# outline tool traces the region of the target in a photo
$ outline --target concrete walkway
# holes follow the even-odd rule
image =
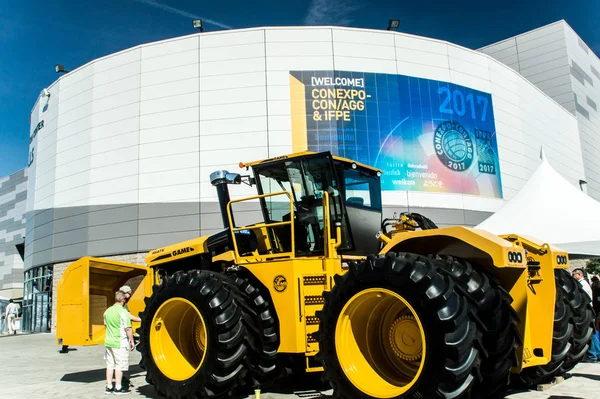
[[[33,334],[0,337],[0,399],[68,399],[83,398],[96,399],[111,397],[104,394],[105,365],[102,346],[72,348],[68,354],[59,354],[54,334]],[[512,393],[506,398],[517,399],[560,399],[600,399],[600,364],[579,364],[572,372],[572,377],[561,383],[545,391]],[[318,382],[318,378],[307,380],[292,377],[270,392],[262,392],[261,399],[285,399],[319,397],[325,397],[332,392]],[[139,361],[139,352],[133,351],[131,357],[131,380],[133,384],[132,393],[126,398],[159,398],[152,387],[145,382],[144,373],[137,365]],[[248,399],[254,399],[253,395]]]

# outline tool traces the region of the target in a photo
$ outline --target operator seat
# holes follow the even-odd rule
[[[297,252],[302,252],[306,253],[309,252],[308,234],[305,226],[298,222],[297,216],[294,221],[294,225],[295,248]],[[291,251],[291,240],[292,240],[290,227],[286,226],[281,226],[277,231],[277,235],[278,235],[286,253]],[[284,215],[282,219],[284,222],[288,222],[291,220],[289,212],[288,214]]]

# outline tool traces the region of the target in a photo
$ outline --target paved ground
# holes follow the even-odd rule
[[[103,348],[99,346],[74,348],[67,354],[58,354],[58,348],[54,342],[55,334],[36,334],[32,335],[0,336],[0,398],[5,399],[59,399],[83,398],[98,399],[108,397],[103,393],[105,371],[102,356]],[[561,383],[545,391],[512,393],[506,398],[515,399],[600,399],[600,364],[579,364],[572,372],[572,377]],[[260,395],[262,399],[289,399],[315,397],[327,397],[328,391],[316,381],[309,381],[292,377],[273,389],[274,392],[264,392]],[[129,398],[159,398],[151,386],[146,384],[143,372],[136,366],[131,367],[131,378],[133,385],[132,394],[125,396]],[[133,351],[131,364],[136,364],[139,360],[139,352]],[[255,399],[253,394],[249,399]]]

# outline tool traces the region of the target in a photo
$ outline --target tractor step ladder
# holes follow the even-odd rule
[[[331,289],[326,273],[317,273],[313,274],[305,274],[302,276],[300,289],[302,294],[302,310],[305,330],[306,342],[306,372],[323,371],[323,368],[314,361],[314,356],[319,352],[319,347],[317,339],[312,335],[319,330],[319,320],[315,313],[322,309],[325,302],[323,295],[323,291]]]

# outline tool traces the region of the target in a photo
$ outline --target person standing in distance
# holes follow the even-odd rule
[[[6,308],[6,319],[8,327],[8,334],[11,335],[16,335],[15,322],[15,320],[18,315],[18,311],[19,307],[16,303],[14,303],[13,299],[10,299],[8,304]]]
[[[578,280],[581,285],[583,289],[589,297],[591,301],[593,297],[592,293],[592,290],[589,284],[584,278],[584,273],[582,269],[578,268],[574,270],[572,274],[575,279]]]
[[[593,296],[593,306],[597,316],[594,325],[595,329],[587,356],[584,362],[596,363],[600,362],[600,280],[597,276],[593,276],[591,280],[592,281],[591,288]]]
[[[105,394],[123,395],[131,393],[128,389],[124,389],[121,384],[123,375],[123,372],[127,371],[129,366],[129,352],[134,349],[134,344],[129,313],[124,307],[125,303],[125,294],[118,290],[115,294],[115,303],[104,312],[104,324],[106,328],[105,346],[106,374],[106,383]],[[115,384],[114,389],[112,383],[113,371],[115,378]]]
[[[591,279],[591,288],[593,295],[593,307],[597,315],[600,316],[600,280],[597,276],[593,276]]]

